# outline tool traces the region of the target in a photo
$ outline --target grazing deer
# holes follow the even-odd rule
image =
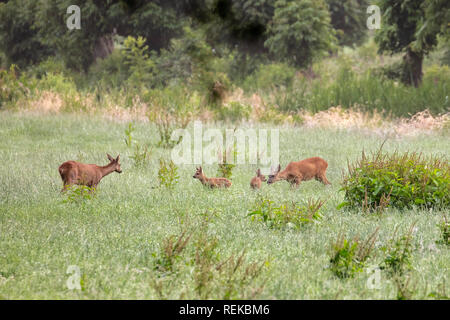
[[[223,188],[228,188],[232,185],[231,181],[225,178],[207,178],[204,174],[202,170],[202,169],[201,165],[199,168],[196,168],[196,172],[192,178],[199,179],[201,183],[205,186],[212,188],[220,188],[225,187]]]
[[[295,162],[290,162],[282,172],[279,164],[277,171],[272,173],[269,177],[267,183],[270,184],[281,180],[285,180],[289,182],[293,186],[298,187],[301,181],[306,181],[310,180],[314,178],[319,181],[320,181],[326,185],[332,184],[326,179],[326,171],[328,164],[325,160],[319,157],[313,157],[301,161]]]
[[[261,183],[266,181],[266,178],[263,174],[262,176],[261,172],[259,168],[256,172],[256,177],[253,177],[251,180],[250,184],[251,188],[256,189],[260,189],[261,187]]]
[[[105,176],[115,171],[116,172],[121,173],[122,172],[119,161],[120,155],[118,155],[116,159],[112,158],[108,153],[107,156],[110,162],[107,166],[100,166],[93,164],[86,164],[74,161],[68,161],[63,163],[59,168],[59,172],[64,184],[61,192],[64,192],[70,186],[75,184],[78,185],[83,185],[87,186],[91,188],[96,188],[101,179]]]

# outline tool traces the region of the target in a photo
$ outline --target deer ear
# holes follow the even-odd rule
[[[198,170],[200,171],[198,172],[202,172],[202,167],[200,166]]]
[[[108,158],[111,162],[115,160],[108,154],[107,155]]]
[[[120,156],[121,155],[118,155],[115,161],[118,162],[119,162]]]
[[[277,171],[278,172],[282,171],[281,170],[281,166],[279,163]]]
[[[261,175],[261,172],[259,168],[258,168],[256,173],[258,177],[259,176]]]

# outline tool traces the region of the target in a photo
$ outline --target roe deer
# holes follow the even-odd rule
[[[325,160],[319,157],[313,157],[301,161],[295,162],[290,162],[282,172],[279,164],[277,171],[271,174],[267,182],[269,184],[282,180],[286,180],[293,186],[298,187],[301,181],[306,181],[310,180],[314,178],[319,181],[320,181],[326,185],[332,184],[326,179],[326,171],[328,164]]]
[[[93,164],[86,164],[74,161],[67,161],[60,165],[59,170],[60,175],[63,181],[63,188],[61,192],[64,192],[70,186],[75,184],[78,185],[84,185],[92,188],[96,188],[101,179],[105,176],[115,171],[116,172],[121,173],[122,171],[119,162],[120,155],[118,155],[116,159],[112,158],[108,153],[107,156],[110,162],[107,166],[100,166]]]
[[[201,183],[205,186],[212,188],[220,188],[225,187],[223,188],[228,188],[232,185],[231,181],[225,178],[207,178],[203,173],[201,165],[200,167],[196,169],[196,173],[192,178],[199,179]]]
[[[265,182],[266,180],[266,178],[263,174],[262,176],[261,172],[259,168],[256,172],[256,177],[253,177],[250,183],[251,188],[256,189],[260,189],[261,187],[261,182]]]

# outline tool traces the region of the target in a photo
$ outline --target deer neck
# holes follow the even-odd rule
[[[286,180],[288,176],[286,172],[284,171],[280,172],[277,176],[278,180]]]
[[[199,178],[200,182],[205,185],[206,184],[208,184],[209,180],[205,175],[201,175]]]
[[[109,165],[99,167],[101,174],[102,178],[108,175],[114,171],[115,171],[115,167],[112,163],[108,164]]]

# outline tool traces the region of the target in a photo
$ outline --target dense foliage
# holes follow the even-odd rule
[[[419,0],[381,0],[380,4],[383,15],[382,23],[383,27],[378,31],[376,39],[380,46],[380,52],[386,52],[395,53],[402,52],[406,54],[404,56],[402,81],[415,86],[419,86],[422,80],[422,65],[424,56],[430,52],[437,44],[437,39],[438,35],[449,36],[448,22],[450,18],[450,2],[443,0],[429,0],[425,1]]]
[[[342,189],[345,193],[345,204],[354,207],[365,207],[371,209],[377,208],[381,205],[403,208],[409,208],[416,206],[430,208],[434,207],[447,209],[450,205],[450,167],[447,160],[436,158],[426,158],[416,153],[396,153],[388,154],[380,151],[369,157],[364,154],[356,163],[349,165],[349,171],[344,177]]]

